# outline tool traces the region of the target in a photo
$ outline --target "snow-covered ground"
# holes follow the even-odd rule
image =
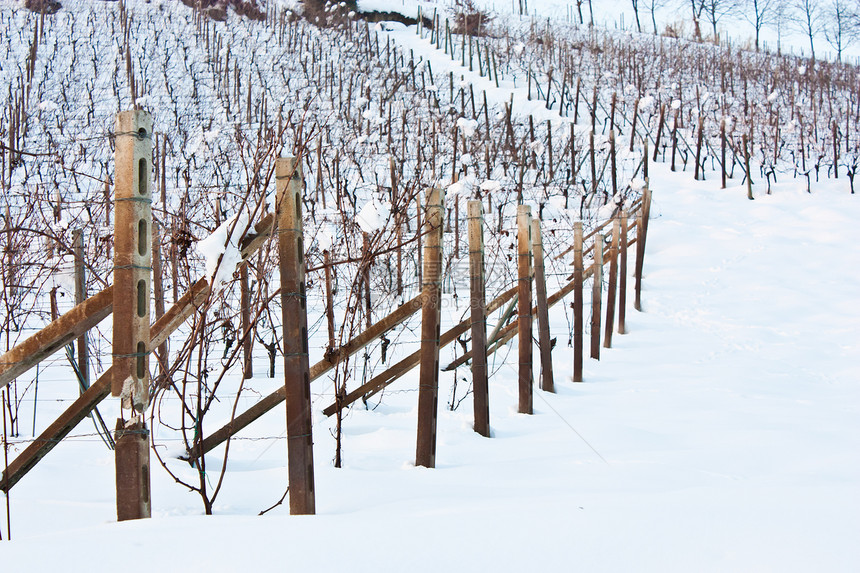
[[[231,450],[230,471],[212,517],[201,516],[201,504],[157,468],[153,472],[153,520],[117,524],[114,520],[112,455],[97,441],[66,441],[11,492],[13,542],[0,544],[3,571],[102,570],[150,571],[154,567],[193,571],[277,570],[386,571],[493,570],[658,571],[855,571],[860,563],[860,459],[860,234],[856,227],[860,206],[842,179],[808,195],[795,183],[775,186],[773,194],[748,201],[738,179],[721,191],[716,178],[693,183],[689,173],[670,173],[659,164],[652,167],[654,199],[645,268],[643,314],[628,310],[628,331],[597,361],[587,360],[584,384],[569,382],[572,354],[566,344],[568,324],[562,309],[554,314],[557,395],[535,390],[535,415],[516,415],[516,370],[498,354],[491,384],[491,440],[471,432],[469,398],[455,411],[441,410],[436,470],[413,467],[416,397],[413,377],[397,384],[376,411],[354,410],[346,420],[345,469],[333,469],[328,423],[320,415],[316,425],[317,516],[291,517],[284,504],[260,518],[255,514],[278,501],[286,485],[284,440],[237,441]],[[283,412],[279,408],[260,422],[276,435],[282,431]],[[450,392],[450,378],[443,377],[441,395]]]

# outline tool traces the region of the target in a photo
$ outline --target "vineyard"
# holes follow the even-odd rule
[[[147,399],[129,413],[147,421],[154,468],[198,495],[207,515],[233,475],[228,454],[253,455],[255,444],[281,441],[271,414],[255,433],[255,422],[284,401],[284,376],[297,341],[285,334],[283,225],[273,222],[282,207],[285,179],[299,182],[299,228],[314,427],[333,415],[331,429],[314,434],[338,468],[353,454],[347,441],[354,410],[400,412],[418,399],[418,416],[428,409],[466,410],[475,401],[474,430],[490,437],[490,421],[479,422],[479,400],[488,398],[473,381],[480,316],[473,314],[476,291],[485,293],[485,378],[532,357],[511,340],[539,339],[534,378],[551,391],[553,361],[572,362],[581,382],[583,340],[590,335],[592,359],[623,330],[627,276],[639,307],[652,188],[649,172],[660,164],[692,181],[716,180],[722,189],[743,182],[749,200],[776,193],[778,185],[795,179],[810,195],[835,186],[851,195],[860,156],[860,75],[851,65],[583,27],[536,18],[474,24],[473,14],[422,7],[412,24],[368,22],[333,4],[320,26],[273,4],[260,21],[231,14],[222,22],[180,4],[138,1],[74,3],[53,15],[37,14],[5,0],[0,5],[0,97],[0,188],[2,192],[2,372],[11,371],[10,352],[118,282],[117,159],[123,133],[115,118],[128,109],[151,115],[151,176],[152,338]],[[39,365],[3,378],[7,459],[0,487],[7,493],[65,436],[89,437],[116,446],[109,419],[130,414],[107,396],[114,337],[104,302],[91,327],[54,346]],[[422,407],[425,378],[405,375],[424,361],[428,310],[422,306],[427,284],[436,284],[436,401]],[[480,235],[483,277],[476,278],[473,256]],[[531,412],[531,398],[519,394],[519,412]],[[531,333],[533,273],[536,332]],[[558,302],[551,320],[537,316]],[[537,269],[523,274],[523,256]],[[582,302],[584,282],[594,295]]]

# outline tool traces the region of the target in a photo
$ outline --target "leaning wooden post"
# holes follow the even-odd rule
[[[591,338],[591,358],[599,360],[600,352],[601,305],[603,280],[603,255],[604,237],[602,233],[596,233],[594,240],[594,251],[592,297]]]
[[[278,241],[280,268],[285,383],[290,507],[290,514],[315,514],[315,504],[312,428],[305,278],[305,268],[302,224],[303,220],[301,195],[303,186],[301,164],[297,158],[280,158],[276,161]]]
[[[483,214],[483,203],[479,200],[470,200],[467,205],[468,231],[469,235],[471,311],[472,357],[472,383],[474,398],[474,431],[486,437],[490,437],[487,363],[487,346],[484,267]]]
[[[519,205],[517,214],[518,232],[518,335],[519,355],[518,384],[519,390],[518,413],[533,414],[533,379],[532,356],[532,281],[531,221],[530,205]]]
[[[531,224],[533,254],[534,260],[535,293],[538,316],[539,343],[541,366],[540,389],[549,392],[554,392],[554,381],[552,364],[550,334],[547,300],[547,292],[545,276],[544,256],[540,223],[539,219],[534,219]]]
[[[611,348],[612,336],[614,328],[614,322],[618,268],[618,256],[620,237],[620,220],[617,216],[613,222],[612,241],[609,256],[609,275],[606,310],[606,319],[604,333],[604,341],[603,346],[606,348]]]
[[[618,296],[619,300],[618,305],[618,327],[617,332],[620,334],[626,334],[626,299],[628,266],[627,261],[628,237],[628,218],[627,211],[622,209],[620,216],[620,234],[619,257],[619,283]]]
[[[420,360],[416,462],[416,466],[435,467],[435,461],[439,366],[438,361],[440,342],[441,304],[441,282],[443,226],[445,194],[444,189],[432,188],[427,191],[424,229],[419,229],[427,232],[425,245],[422,290],[422,315]]]
[[[581,221],[576,221],[574,225],[574,301],[573,305],[574,319],[574,326],[573,341],[574,351],[573,382],[583,382],[583,312],[584,308],[583,291],[583,226]]]
[[[149,518],[151,514],[148,433],[143,416],[149,397],[151,231],[151,173],[152,151],[151,144],[152,122],[149,113],[136,110],[119,113],[116,121],[115,212],[113,316],[113,366],[115,374],[111,383],[112,396],[121,397],[121,408],[132,410],[128,422],[124,416],[117,421],[115,463],[118,520]]]
[[[79,305],[87,299],[86,288],[86,274],[84,260],[83,229],[75,229],[72,235],[75,264],[75,306]],[[87,332],[83,332],[77,339],[77,364],[81,379],[82,393],[90,384],[89,369],[88,336]]]

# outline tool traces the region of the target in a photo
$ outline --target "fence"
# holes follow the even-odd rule
[[[434,467],[439,373],[471,362],[475,400],[475,432],[490,435],[487,357],[516,337],[519,342],[519,411],[531,414],[533,377],[532,322],[538,320],[541,389],[554,391],[548,309],[574,294],[574,381],[582,381],[584,322],[583,292],[585,279],[592,277],[591,356],[599,359],[603,319],[603,346],[610,347],[617,313],[619,333],[623,333],[627,298],[627,248],[636,244],[635,305],[639,309],[644,251],[650,205],[649,189],[626,210],[619,207],[613,216],[584,236],[582,222],[574,224],[574,242],[555,259],[573,254],[573,272],[557,292],[547,293],[541,223],[524,204],[517,211],[516,283],[494,299],[486,302],[483,202],[468,201],[470,317],[441,333],[440,327],[444,240],[445,190],[430,188],[418,213],[421,221],[414,240],[395,244],[398,260],[411,256],[423,258],[422,292],[336,348],[330,327],[330,346],[323,360],[309,366],[302,201],[303,178],[300,161],[279,158],[276,169],[277,199],[274,210],[243,230],[234,222],[238,257],[230,263],[221,257],[229,275],[231,263],[242,267],[276,236],[281,277],[279,293],[281,297],[285,385],[243,412],[235,412],[223,427],[196,440],[185,458],[193,464],[286,399],[291,513],[314,513],[314,492],[309,385],[375,340],[383,338],[421,309],[421,348],[348,393],[342,386],[324,414],[338,415],[357,400],[378,393],[417,366],[420,371],[416,464]],[[116,433],[117,503],[119,519],[147,517],[150,513],[148,432],[143,413],[158,382],[149,379],[148,356],[197,311],[211,302],[218,275],[200,279],[169,308],[164,311],[164,288],[149,289],[152,266],[159,267],[158,249],[151,249],[154,229],[150,212],[151,121],[145,111],[122,112],[117,119],[115,250],[114,283],[79,304],[0,357],[0,388],[29,370],[113,314],[113,363],[3,471],[0,489],[7,493],[112,392],[131,416],[119,418]],[[472,347],[452,363],[440,368],[438,351],[471,329]],[[509,305],[493,331],[487,334],[487,316]],[[235,352],[249,339],[255,320],[243,319],[242,336]],[[331,326],[333,291],[327,282],[325,308]],[[150,289],[156,293],[156,318],[150,319]],[[604,266],[609,265],[608,289],[603,288]],[[338,263],[326,259],[326,275]],[[163,369],[168,357],[161,354],[158,366]],[[592,254],[593,264],[585,265],[587,255]],[[605,314],[601,303],[606,289]]]

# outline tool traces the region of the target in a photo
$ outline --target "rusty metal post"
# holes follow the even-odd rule
[[[573,382],[583,382],[583,316],[584,312],[583,279],[584,271],[583,266],[583,223],[577,220],[574,224],[574,301],[573,305],[574,323],[573,344],[574,350]]]
[[[628,267],[627,262],[628,238],[628,216],[626,210],[622,210],[620,214],[620,234],[619,257],[619,282],[618,297],[619,301],[618,306],[618,327],[617,332],[620,334],[626,334],[626,302],[627,280]]]
[[[604,348],[611,348],[612,336],[614,328],[614,322],[618,268],[618,256],[620,237],[620,220],[617,216],[613,222],[612,239],[609,257],[609,275],[606,310],[606,319],[604,333]]]
[[[439,365],[438,360],[440,344],[441,299],[441,275],[443,244],[443,221],[445,209],[445,190],[431,187],[427,192],[424,228],[419,228],[419,232],[428,231],[425,246],[422,291],[422,315],[419,384],[416,466],[435,467],[435,463]]]
[[[285,385],[290,506],[290,514],[315,514],[315,503],[312,427],[308,346],[304,248],[303,243],[301,194],[303,186],[301,164],[297,158],[280,158],[276,161],[278,241],[280,268]]]
[[[149,450],[149,433],[142,419],[125,424],[117,419],[115,452],[116,464],[117,516],[119,521],[151,517]]]
[[[547,292],[545,276],[544,255],[540,222],[538,219],[534,219],[531,224],[534,263],[535,293],[538,317],[539,343],[541,366],[540,389],[549,392],[554,392],[554,382],[551,352],[550,330],[548,317]]]
[[[474,400],[474,430],[486,438],[490,436],[488,388],[487,359],[487,343],[485,297],[484,258],[483,223],[483,203],[479,200],[470,200],[467,205],[468,231],[469,235],[471,311],[472,359],[472,381]]]
[[[604,236],[602,233],[596,233],[594,240],[594,253],[592,295],[591,339],[591,358],[599,360],[600,350],[601,306],[603,279],[603,258]]]
[[[519,394],[518,413],[533,414],[533,378],[532,355],[532,276],[531,219],[530,205],[519,205],[517,214],[518,232],[518,334],[519,356],[518,381]]]
[[[118,420],[117,442],[123,437],[133,445],[127,446],[133,453],[123,450],[117,444],[116,463],[117,515],[120,520],[150,517],[149,480],[149,453],[146,427],[140,416],[148,404],[149,390],[151,243],[151,206],[152,120],[148,113],[138,110],[119,112],[116,122],[115,212],[113,317],[113,359],[114,375],[111,386],[112,395],[120,397],[122,408],[133,410],[130,421]],[[128,438],[123,432],[134,432],[133,436],[143,436],[142,445],[139,437]]]
[[[73,248],[75,263],[75,304],[76,306],[84,302],[87,298],[86,291],[86,274],[84,260],[83,229],[75,229],[72,234],[73,240]],[[87,332],[83,332],[78,338],[76,342],[77,348],[77,364],[82,383],[82,392],[90,386],[88,342],[88,336]]]

